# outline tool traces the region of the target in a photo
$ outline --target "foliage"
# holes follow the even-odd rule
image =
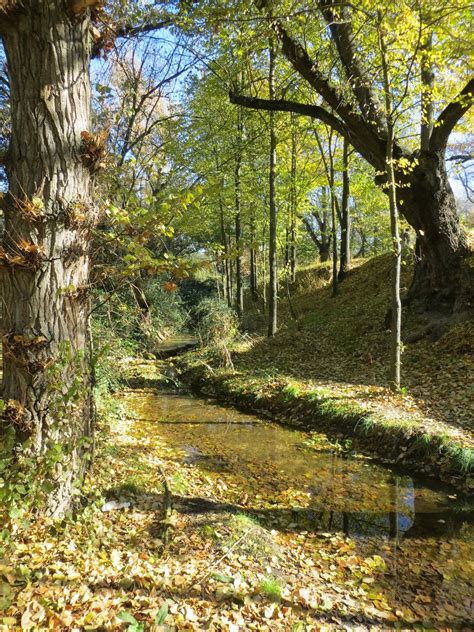
[[[282,597],[282,589],[283,587],[280,579],[272,576],[265,576],[261,581],[259,585],[259,591],[269,599],[275,602],[280,602]]]
[[[217,348],[229,345],[236,337],[238,330],[238,324],[235,312],[225,304],[222,300],[214,298],[200,300],[194,311],[196,323],[195,329],[203,345],[213,348]]]

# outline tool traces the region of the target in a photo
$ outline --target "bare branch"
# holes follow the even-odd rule
[[[447,163],[448,162],[455,162],[462,163],[474,160],[474,154],[456,154],[458,155],[453,155],[446,158]]]
[[[124,25],[120,27],[115,30],[115,36],[118,38],[130,38],[145,34],[159,30],[167,27],[171,25],[171,20],[165,20],[152,23],[136,26],[128,25]]]

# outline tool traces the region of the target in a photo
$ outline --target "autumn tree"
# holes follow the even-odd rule
[[[422,147],[399,136],[393,139],[393,155],[397,181],[401,185],[397,191],[398,203],[403,215],[416,232],[421,257],[417,263],[411,295],[418,298],[425,308],[435,307],[447,309],[460,308],[463,296],[461,267],[463,258],[468,251],[467,239],[459,223],[454,196],[447,175],[445,155],[451,132],[472,105],[474,85],[458,63],[459,52],[445,45],[448,22],[455,14],[460,21],[468,21],[468,9],[461,4],[450,11],[443,5],[430,12],[427,24],[425,4],[393,3],[386,8],[386,21],[390,24],[391,36],[397,43],[397,99],[410,97],[413,111],[419,101],[419,94],[423,89],[423,118],[434,109],[437,94],[443,105],[436,116],[431,114],[432,124],[424,127]],[[282,53],[294,71],[319,101],[319,105],[290,99],[270,100],[231,92],[231,101],[246,107],[294,112],[321,120],[333,128],[380,174],[385,174],[385,165],[388,128],[379,93],[381,70],[380,60],[375,52],[376,42],[377,6],[370,3],[356,7],[325,0],[318,3],[319,16],[303,19],[280,19],[279,14],[286,15],[292,12],[285,2],[271,3],[267,0],[256,0],[255,5],[266,16],[279,42]],[[428,32],[438,32],[440,65],[443,53],[458,67],[459,81],[465,81],[457,88],[447,82],[440,68],[436,77],[421,85],[418,73],[426,73],[426,46],[422,46]],[[441,85],[435,90],[437,80],[444,80],[450,100],[445,99]],[[314,46],[319,47],[320,53],[314,56]],[[407,120],[407,126],[413,128],[414,121]],[[427,108],[427,98],[433,107]],[[310,40],[311,46],[301,43]]]
[[[5,227],[0,253],[2,297],[4,378],[2,428],[10,440],[17,460],[34,464],[34,480],[39,481],[45,502],[45,510],[52,515],[61,515],[66,511],[90,460],[94,420],[92,392],[89,321],[91,308],[89,279],[91,233],[99,218],[99,209],[94,200],[94,178],[105,166],[106,130],[91,131],[89,61],[104,48],[110,48],[118,36],[131,35],[163,26],[153,20],[147,26],[135,27],[117,23],[102,28],[107,15],[94,2],[54,0],[29,0],[21,2],[3,1],[0,6],[0,32],[7,61],[8,84],[11,120],[11,139],[4,159],[9,189],[3,200]]]

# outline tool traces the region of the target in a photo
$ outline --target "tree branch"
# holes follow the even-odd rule
[[[373,82],[363,65],[362,61],[357,54],[350,10],[349,6],[342,5],[334,0],[321,0],[320,9],[328,25],[341,62],[353,93],[358,103],[364,119],[376,123],[379,132],[386,132],[386,121],[375,96],[372,91],[371,86]]]
[[[445,152],[449,137],[453,129],[462,116],[467,112],[474,102],[474,77],[466,85],[456,98],[450,103],[446,107],[439,116],[435,124],[430,141],[429,150],[435,152]]]
[[[338,118],[323,108],[315,105],[305,104],[288,100],[281,99],[271,100],[254,97],[245,96],[230,92],[229,97],[231,103],[243,106],[248,108],[269,111],[275,111],[292,112],[314,118],[326,123],[343,137],[348,136],[349,132],[343,121]]]
[[[254,0],[257,7],[266,12],[271,25],[279,40],[284,54],[287,59],[294,68],[324,100],[329,107],[343,120],[350,132],[351,136],[348,140],[365,159],[376,168],[383,168],[385,164],[385,151],[386,135],[382,132],[378,135],[375,126],[358,114],[342,95],[328,80],[318,68],[317,64],[311,60],[305,48],[297,41],[291,37],[283,26],[281,21],[272,17],[270,9],[270,0]],[[400,155],[404,153],[397,145],[394,149]]]
[[[304,216],[302,218],[303,223],[305,226],[309,235],[314,243],[318,249],[318,250],[322,247],[322,243],[321,242],[318,238],[316,233],[310,223],[308,219]]]
[[[117,38],[131,38],[140,35],[148,33],[165,28],[171,25],[171,20],[164,20],[162,21],[140,25],[141,26],[124,25],[116,29],[115,34]]]
[[[468,162],[474,160],[474,154],[456,154],[451,156],[450,156],[445,160],[448,162],[456,162],[461,163]]]

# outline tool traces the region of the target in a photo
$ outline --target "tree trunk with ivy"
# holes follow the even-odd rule
[[[90,232],[96,221],[96,212],[91,204],[91,174],[103,161],[103,140],[90,134],[89,9],[74,15],[63,1],[32,0],[0,18],[1,33],[6,54],[11,97],[12,136],[6,166],[10,188],[4,200],[5,234],[0,252],[3,311],[4,428],[13,427],[15,454],[28,453],[35,461],[35,479],[44,479],[44,512],[60,516],[70,507],[74,492],[89,462],[93,424],[89,347],[89,250]]]

